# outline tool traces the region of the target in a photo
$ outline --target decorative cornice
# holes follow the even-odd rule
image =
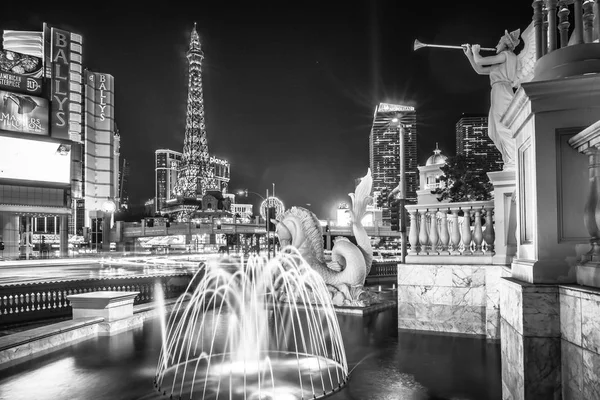
[[[584,153],[591,147],[600,148],[600,119],[573,137],[568,141],[569,145],[578,151]]]

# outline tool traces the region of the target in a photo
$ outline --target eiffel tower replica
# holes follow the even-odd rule
[[[202,197],[209,191],[214,192],[219,190],[210,160],[205,122],[201,64],[204,57],[196,27],[196,22],[192,30],[189,48],[187,54],[189,75],[188,80],[188,91],[185,136],[181,165],[178,172],[177,182],[174,187],[173,192],[178,202],[169,205],[169,211],[177,215],[177,219],[181,221],[188,221],[191,216],[201,205]]]

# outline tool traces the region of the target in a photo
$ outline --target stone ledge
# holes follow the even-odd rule
[[[0,337],[0,352],[21,345],[52,336],[71,331],[87,326],[97,324],[103,322],[105,318],[99,317],[92,317],[90,318],[84,318],[65,321],[20,332],[6,336]]]
[[[342,314],[363,315],[367,315],[382,311],[388,309],[397,307],[397,303],[394,299],[380,302],[367,307],[346,307],[334,306],[336,314]]]

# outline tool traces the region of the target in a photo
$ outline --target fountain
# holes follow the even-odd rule
[[[345,351],[337,318],[324,280],[302,257],[296,249],[289,246],[268,262],[264,257],[252,256],[246,261],[236,262],[225,259],[210,261],[196,273],[190,284],[188,293],[180,297],[167,323],[154,384],[158,394],[170,399],[204,399],[285,400],[318,399],[340,390],[346,383],[349,375]]]

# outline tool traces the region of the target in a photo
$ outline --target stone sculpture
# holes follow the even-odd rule
[[[535,43],[533,23],[520,35],[524,42],[524,47],[518,55],[513,52],[520,42],[519,36],[520,30],[510,32],[506,31],[496,46],[496,55],[490,56],[483,56],[479,55],[480,45],[463,45],[464,52],[473,68],[479,75],[490,75],[491,95],[491,101],[488,122],[488,134],[500,152],[504,163],[504,170],[515,170],[515,142],[513,134],[507,126],[502,123],[501,118],[509,106],[514,96],[514,88],[518,88],[520,84],[532,79],[535,60]]]
[[[331,261],[327,262],[324,255],[322,227],[313,212],[301,207],[293,207],[285,212],[276,220],[271,221],[276,224],[276,232],[278,236],[283,250],[285,251],[285,246],[294,246],[311,267],[315,269],[322,276],[330,291],[334,305],[343,306],[368,306],[372,300],[370,293],[364,290],[365,280],[370,270],[373,257],[373,250],[370,243],[370,239],[361,222],[366,212],[366,207],[372,200],[370,194],[372,187],[372,178],[370,168],[356,188],[355,193],[349,193],[352,203],[350,211],[352,229],[358,245],[355,245],[346,238],[337,238],[332,249]]]

